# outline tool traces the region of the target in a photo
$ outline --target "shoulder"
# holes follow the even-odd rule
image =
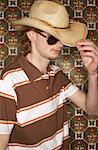
[[[5,68],[4,69],[2,72],[1,78],[2,82],[6,85],[8,85],[13,88],[14,88],[14,89],[22,83],[23,84],[24,83],[28,83],[29,81],[29,79],[25,72],[20,63],[20,59],[22,62],[22,57],[20,56],[18,57],[17,58],[13,63],[11,63]]]
[[[7,66],[2,70],[1,77],[0,78],[1,82],[0,82],[0,86],[1,84],[4,84],[4,86],[10,86],[10,87],[13,87],[14,84],[14,82],[13,82],[14,80],[13,80],[15,78],[15,74],[20,69],[20,67],[18,63],[18,57],[15,59],[15,61],[10,63],[10,64],[7,65]],[[2,85],[3,86],[3,85]]]
[[[14,71],[19,69],[20,67],[18,63],[18,61],[19,57],[17,56],[15,60],[10,63],[2,70],[1,75],[1,79],[4,79],[5,76],[10,73]]]

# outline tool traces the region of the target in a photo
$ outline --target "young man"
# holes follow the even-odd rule
[[[30,51],[25,56],[21,56],[12,64],[3,71],[1,80],[0,81],[0,150],[58,150],[68,150],[68,122],[66,116],[66,98],[69,97],[71,102],[75,104],[80,107],[89,114],[98,115],[98,87],[97,85],[98,81],[97,77],[98,57],[98,49],[92,41],[85,40],[87,32],[85,25],[81,23],[75,22],[69,22],[68,14],[65,7],[63,5],[50,1],[38,1],[33,4],[31,8],[29,17],[25,18],[19,20],[14,22],[20,30],[24,30],[28,39],[30,44]],[[87,69],[88,73],[88,91],[87,95],[78,89],[66,76],[57,66],[49,65],[50,60],[57,59],[60,54],[62,48],[64,44],[71,46],[76,46],[80,52],[83,62]]]

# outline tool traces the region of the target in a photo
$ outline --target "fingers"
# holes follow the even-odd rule
[[[98,48],[92,41],[88,40],[80,40],[82,41],[78,41],[76,46],[80,53],[82,61],[83,61],[84,65],[87,69],[89,73],[91,73],[95,72],[98,66]]]
[[[94,60],[98,60],[98,54],[94,53],[96,52],[90,51],[80,51],[80,54],[82,58],[84,57],[88,57],[89,59],[89,57],[93,59]]]
[[[80,52],[81,53],[82,52],[86,52],[84,53],[88,52],[93,52],[97,57],[98,55],[98,51],[92,46],[77,46],[77,47]],[[89,54],[90,54],[91,53],[89,53]]]
[[[80,46],[88,46],[86,45],[91,46],[92,46],[96,48],[98,47],[94,44],[95,43],[91,41],[87,39],[88,40],[81,40],[77,41],[77,44],[75,45]]]
[[[77,47],[76,45],[77,49],[81,52],[80,53],[86,52],[84,53],[91,52],[91,54],[89,53],[86,55],[90,54],[92,57],[92,51],[94,54],[95,55],[98,57],[98,48],[92,41],[86,40],[82,40],[77,42]]]

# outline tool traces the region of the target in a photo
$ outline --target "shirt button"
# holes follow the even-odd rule
[[[48,87],[47,85],[46,90],[49,90],[49,86]]]

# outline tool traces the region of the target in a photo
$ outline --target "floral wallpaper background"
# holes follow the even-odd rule
[[[0,72],[12,61],[14,61],[18,54],[23,53],[19,44],[18,37],[18,33],[10,24],[11,21],[22,17],[28,16],[28,14],[30,7],[33,2],[33,0],[0,0]],[[68,111],[67,116],[69,120],[69,124],[71,140],[70,141],[69,150],[98,150],[98,117],[94,116],[89,116],[81,109],[69,102],[69,99],[67,103],[68,109]],[[76,20],[82,22],[83,22],[87,25],[88,31],[88,37],[89,39],[94,41],[97,46],[98,46],[98,0],[59,0],[67,9],[68,10],[70,19]],[[61,56],[56,61],[52,61],[52,63],[56,64],[62,68],[63,72],[67,74],[69,79],[71,79],[80,89],[85,91],[86,93],[87,91],[87,73],[85,68],[82,63],[80,55],[76,48],[72,48],[65,46],[63,50],[62,51]]]

